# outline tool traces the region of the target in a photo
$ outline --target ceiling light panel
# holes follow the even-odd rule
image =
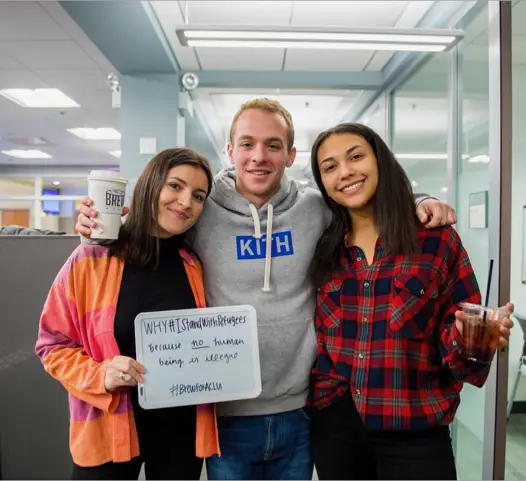
[[[250,30],[206,28],[187,28],[175,30],[182,46],[207,47],[284,48],[359,50],[412,51],[421,51],[436,52],[448,49],[455,45],[463,35],[460,30],[392,29],[330,29],[325,31],[291,27],[271,30],[255,29]]]
[[[1,152],[9,157],[25,159],[48,159],[52,158],[52,156],[44,152],[37,150],[2,150]]]
[[[403,51],[438,52],[446,50],[446,45],[431,45],[384,43],[379,43],[315,42],[285,41],[268,41],[264,40],[260,41],[224,40],[188,40],[187,44],[191,47],[239,48],[271,48],[304,49],[352,50]]]
[[[380,34],[317,32],[281,32],[259,31],[209,31],[197,30],[195,31],[185,31],[184,34],[187,39],[223,39],[234,40],[238,39],[257,40],[288,40],[311,41],[327,41],[376,42],[422,43],[441,44],[448,44],[455,40],[455,36],[435,35],[415,35],[393,34]]]
[[[1,95],[23,107],[28,108],[76,108],[81,106],[72,99],[59,90],[54,88],[45,88],[43,89],[4,89],[0,90],[0,95]]]
[[[120,140],[121,136],[120,132],[112,128],[71,128],[67,131],[74,135],[85,140]]]

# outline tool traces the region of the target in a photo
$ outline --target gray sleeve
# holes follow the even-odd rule
[[[429,199],[433,199],[439,201],[439,199],[433,196],[423,193],[415,193],[413,194],[416,208],[420,205],[422,201]]]

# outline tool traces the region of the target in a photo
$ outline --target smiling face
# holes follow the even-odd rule
[[[159,196],[157,221],[158,227],[158,236],[164,238],[183,233],[193,226],[202,212],[209,188],[207,176],[201,168],[188,165],[180,165],[170,169],[167,175],[165,184],[162,188]]]
[[[376,193],[378,182],[378,165],[376,157],[370,144],[361,136],[348,133],[334,134],[323,141],[318,149],[317,158],[321,179],[328,196],[337,203],[351,211],[360,211],[369,207]]]
[[[236,122],[233,130],[232,141],[228,146],[228,154],[236,170],[236,189],[251,202],[257,205],[262,205],[270,199],[279,189],[281,180],[284,174],[285,168],[290,167],[294,161],[296,153],[295,148],[288,149],[288,127],[284,119],[278,114],[254,108],[250,108],[242,112]]]

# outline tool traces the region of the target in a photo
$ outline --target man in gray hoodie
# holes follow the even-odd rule
[[[306,272],[317,242],[330,220],[330,214],[317,190],[302,185],[283,175],[295,160],[294,129],[290,114],[277,102],[266,99],[255,99],[243,105],[232,121],[228,154],[233,166],[220,172],[202,215],[195,227],[194,249],[203,261],[207,302],[210,307],[246,304],[252,304],[257,312],[262,388],[261,396],[254,399],[217,404],[219,438],[222,455],[207,459],[208,479],[311,479],[313,471],[309,441],[310,420],[304,408],[309,387],[310,371],[316,356],[316,343],[313,320],[315,304],[315,292],[308,286]],[[454,211],[446,205],[426,196],[416,198],[419,218],[430,227],[456,222]],[[83,215],[94,217],[87,199],[76,227],[79,233],[89,237],[91,220]]]

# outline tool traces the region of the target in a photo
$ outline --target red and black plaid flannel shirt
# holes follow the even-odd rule
[[[456,231],[450,227],[433,229],[419,228],[420,254],[411,256],[387,254],[379,240],[376,246],[374,262],[368,266],[361,248],[346,245],[342,253],[342,271],[318,291],[316,318],[318,358],[313,369],[310,401],[313,407],[320,409],[329,405],[349,390],[356,406],[368,430],[416,430],[451,423],[460,401],[460,391],[464,382],[482,387],[491,366],[465,360],[460,354],[464,342],[455,325],[454,314],[461,302],[481,303],[481,298],[477,282],[467,254]]]

